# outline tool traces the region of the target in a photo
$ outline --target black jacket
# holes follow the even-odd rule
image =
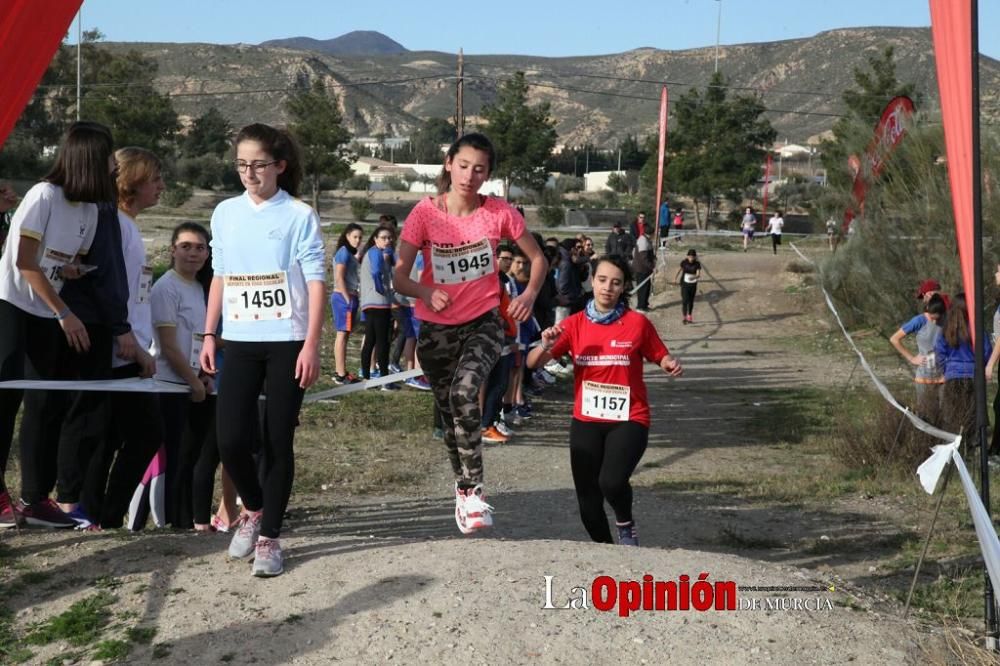
[[[610,255],[617,255],[626,259],[626,261],[631,261],[634,244],[634,240],[629,233],[612,231],[606,242],[606,253]]]
[[[97,268],[79,279],[66,281],[59,295],[75,315],[87,324],[103,324],[109,326],[113,335],[122,335],[131,331],[128,321],[128,302],[129,294],[118,214],[115,204],[98,204],[98,220],[94,238],[89,252],[82,261]]]
[[[583,300],[583,292],[578,270],[572,260],[569,251],[561,247],[559,248],[560,258],[558,269],[558,274],[556,282],[558,295],[564,297],[571,308]]]

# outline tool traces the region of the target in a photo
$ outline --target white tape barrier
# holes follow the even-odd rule
[[[820,273],[820,285],[828,306],[838,323],[845,337],[858,356],[860,363],[885,399],[908,418],[916,428],[949,443],[934,446],[932,455],[918,467],[917,472],[921,485],[928,494],[933,494],[943,471],[949,462],[953,463],[957,470],[970,508],[978,539],[990,579],[994,590],[1000,590],[1000,540],[959,452],[962,436],[941,430],[930,425],[899,404],[884,385],[875,375],[861,352],[847,331],[828,293],[822,285],[822,278]],[[789,245],[802,259],[819,268],[815,263],[800,252],[794,244]]]
[[[88,391],[158,393],[189,393],[189,386],[152,379],[128,379],[79,381],[15,380],[0,382],[1,389]],[[423,375],[422,371],[415,369],[378,378],[307,394],[302,402],[309,403],[368,389],[378,388],[387,384],[401,382]]]
[[[305,404],[369,389],[378,388],[384,385],[405,381],[423,375],[423,370],[415,369],[374,379],[364,380],[358,383],[338,386],[333,388],[308,394],[304,398]]]
[[[1000,590],[1000,540],[959,452],[959,441],[948,444],[934,446],[932,456],[921,464],[917,472],[923,487],[928,494],[933,494],[941,474],[948,462],[952,462],[959,474],[964,492],[970,507],[978,539],[990,579],[994,590]]]

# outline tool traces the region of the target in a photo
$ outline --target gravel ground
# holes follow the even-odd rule
[[[652,487],[664,469],[693,475],[734,465],[750,474],[773,474],[771,454],[746,442],[740,396],[753,389],[826,384],[845,374],[851,360],[816,371],[816,360],[777,347],[769,339],[818,324],[785,289],[800,278],[783,271],[790,254],[711,252],[702,258],[712,277],[704,280],[693,326],[680,326],[679,297],[673,285],[655,295],[652,318],[687,368],[685,378],[670,381],[654,367],[646,367],[655,414],[649,451],[634,478],[642,549],[590,544],[579,522],[568,464],[566,429],[569,410],[565,388],[538,402],[539,417],[509,444],[486,450],[489,499],[497,507],[495,530],[463,538],[454,526],[446,460],[414,493],[353,497],[294,497],[283,543],[288,556],[285,575],[268,581],[250,578],[248,564],[225,559],[226,536],[165,533],[138,536],[30,531],[0,535],[6,556],[20,569],[47,572],[44,580],[6,598],[20,628],[56,614],[92,592],[94,579],[102,580],[117,597],[115,616],[130,626],[156,627],[153,646],[133,646],[131,663],[525,663],[846,663],[873,664],[923,662],[940,641],[934,632],[900,620],[899,610],[877,603],[836,569],[801,568],[777,555],[758,561],[703,537],[725,523],[754,533],[774,535],[808,526],[817,535],[858,528],[857,516],[798,515],[670,497]],[[602,575],[618,581],[696,579],[704,571],[709,582],[734,581],[740,589],[737,610],[637,610],[624,617],[617,610],[599,611],[591,595],[593,580]],[[64,644],[35,648],[37,664],[69,652]],[[797,591],[752,591],[747,586],[792,586],[809,588]],[[669,257],[671,278],[679,254]],[[587,608],[561,608],[573,600]]]

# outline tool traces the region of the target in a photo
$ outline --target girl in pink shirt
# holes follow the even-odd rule
[[[519,323],[531,316],[532,307],[547,270],[547,263],[535,240],[526,230],[522,216],[504,200],[480,195],[479,190],[495,166],[495,149],[483,134],[473,133],[462,136],[448,150],[438,184],[439,196],[421,201],[407,217],[401,236],[399,259],[395,267],[394,286],[399,293],[416,298],[416,314],[421,323],[417,352],[443,418],[445,443],[456,479],[456,523],[464,534],[492,525],[492,508],[484,501],[481,422],[478,394],[500,356],[503,339],[503,325],[499,311],[500,299],[495,254],[501,239],[513,239],[531,261],[531,279],[523,294],[512,300],[507,312]],[[425,268],[418,283],[409,277],[417,252],[422,252]]]

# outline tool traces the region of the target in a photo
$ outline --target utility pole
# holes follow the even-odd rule
[[[460,47],[458,54],[457,88],[456,91],[456,113],[455,124],[457,132],[457,138],[461,138],[464,134],[464,103],[463,99],[464,87],[464,62],[463,51]]]
[[[719,49],[721,29],[721,8],[722,0],[715,0],[718,4],[717,21],[717,35],[715,51],[715,73],[718,73],[719,53]]]
[[[76,109],[76,120],[80,122],[81,116],[81,109],[82,55],[82,4],[77,16],[78,28],[77,64]]]

